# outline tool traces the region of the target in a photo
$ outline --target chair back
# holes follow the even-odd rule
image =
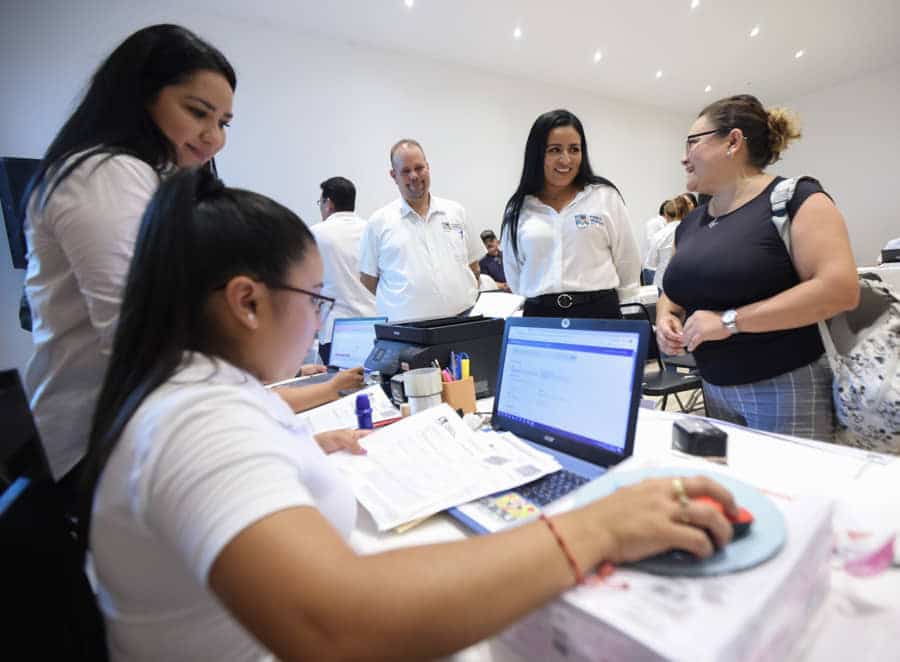
[[[2,658],[9,659],[107,660],[103,623],[92,590],[83,569],[83,555],[80,545],[71,533],[57,486],[52,480],[45,455],[17,371],[2,371],[0,375],[0,418],[3,422],[3,432],[0,438],[0,580],[4,594],[14,608],[6,610],[3,626]]]

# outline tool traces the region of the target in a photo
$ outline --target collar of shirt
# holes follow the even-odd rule
[[[602,185],[594,184],[588,184],[578,192],[574,198],[559,213],[551,206],[545,203],[537,195],[526,195],[523,201],[523,207],[537,207],[550,209],[557,213],[561,214],[571,207],[576,205],[586,196],[590,194],[593,190]]]
[[[401,217],[405,217],[412,215],[426,222],[430,219],[433,214],[438,213],[445,213],[445,210],[439,198],[429,193],[429,207],[425,217],[423,218],[411,207],[405,198],[401,197],[400,200],[400,207]]]
[[[325,222],[330,221],[355,220],[357,219],[357,214],[353,211],[342,211],[332,213],[329,217],[325,219]]]

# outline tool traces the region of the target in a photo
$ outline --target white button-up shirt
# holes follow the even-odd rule
[[[360,272],[378,278],[376,305],[378,313],[387,316],[390,321],[453,316],[472,306],[478,295],[478,283],[468,264],[479,261],[486,251],[478,235],[469,227],[463,207],[455,202],[431,195],[429,211],[424,219],[401,198],[390,203],[373,214],[365,230],[361,244]]]
[[[321,294],[334,298],[336,302],[328,318],[323,322],[321,336],[323,344],[331,342],[334,319],[356,317],[370,317],[375,315],[375,297],[360,281],[359,268],[360,243],[367,221],[352,212],[335,212],[324,221],[310,227],[315,238],[324,264],[324,283]]]
[[[681,221],[673,221],[668,223],[651,238],[650,247],[645,262],[646,268],[655,270],[653,285],[661,289],[666,268],[674,253],[675,247],[675,233]]]
[[[29,254],[25,288],[32,312],[34,353],[26,367],[25,384],[31,398],[31,405],[54,477],[60,478],[79,461],[86,451],[91,421],[110,355],[124,287],[142,215],[160,181],[156,172],[145,162],[132,156],[100,154],[89,157],[61,182],[43,208],[32,198],[25,226]]]
[[[529,298],[551,293],[572,292],[586,292],[635,286],[639,281],[640,258],[625,206],[618,192],[609,185],[587,185],[560,213],[531,194],[525,197],[518,222],[518,257],[514,252],[507,231],[501,238],[505,273],[512,292]]]

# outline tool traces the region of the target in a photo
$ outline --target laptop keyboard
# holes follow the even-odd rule
[[[526,484],[504,493],[483,498],[479,502],[502,520],[509,522],[525,519],[535,516],[538,509],[565,495],[589,481],[589,479],[566,470],[562,470]]]

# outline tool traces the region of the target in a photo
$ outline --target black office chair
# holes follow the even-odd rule
[[[0,418],[3,422],[3,433],[0,437],[0,580],[7,607],[3,621],[4,636],[0,640],[0,656],[4,659],[79,660],[107,660],[104,626],[92,589],[83,569],[81,547],[72,532],[54,483],[17,371],[0,371]]]
[[[662,397],[661,409],[665,410],[669,395],[674,396],[682,412],[689,413],[699,408],[699,403],[702,396],[702,380],[696,372],[696,365],[692,357],[668,357],[662,358],[658,353],[655,358],[659,371],[655,374],[645,374],[642,386],[642,393],[647,396]],[[647,322],[651,330],[651,337],[655,338],[653,322],[647,307],[638,302],[624,304],[620,306],[624,316],[626,307],[642,311],[640,317]],[[691,392],[691,396],[686,402],[682,401],[680,394]],[[688,367],[689,372],[679,372],[679,368]],[[703,406],[705,414],[705,403]]]

